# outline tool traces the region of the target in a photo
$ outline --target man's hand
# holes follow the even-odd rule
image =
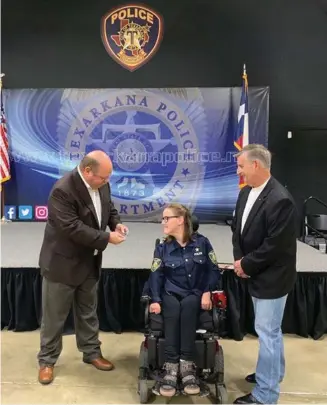
[[[201,299],[201,306],[203,310],[211,310],[212,308],[211,293],[209,292],[204,292]]]
[[[161,307],[159,303],[154,303],[150,304],[150,313],[152,313],[159,314],[161,311]]]
[[[235,274],[238,274],[236,275],[242,278],[248,278],[250,277],[246,275],[243,270],[241,264],[241,260],[243,259],[239,260],[238,260],[234,262],[234,270]]]
[[[129,232],[128,227],[122,224],[117,224],[116,229],[115,227],[115,232],[118,232],[125,236],[127,236],[128,232]]]
[[[116,245],[122,243],[126,239],[124,235],[118,232],[110,232],[109,239],[109,243]]]

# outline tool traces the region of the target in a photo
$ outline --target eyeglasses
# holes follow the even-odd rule
[[[162,218],[162,220],[165,224],[166,223],[168,222],[170,218],[177,218],[180,216],[166,216]]]

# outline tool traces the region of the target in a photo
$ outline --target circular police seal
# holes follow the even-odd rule
[[[199,95],[194,93],[194,89],[190,90],[190,94],[175,94],[171,91],[155,90],[126,89],[122,90],[101,90],[87,94],[78,90],[70,90],[63,95],[60,119],[58,123],[59,135],[64,150],[75,163],[86,153],[96,149],[104,150],[112,158],[114,169],[110,181],[113,200],[123,220],[161,220],[163,207],[172,202],[178,202],[184,204],[192,211],[196,204],[202,185],[204,165],[196,159],[206,139],[206,118]]]
[[[133,133],[124,133],[116,138],[109,149],[109,155],[112,157],[114,169],[122,170],[128,172],[144,173],[148,171],[149,167],[147,156],[149,156],[153,151],[150,141],[141,134]]]

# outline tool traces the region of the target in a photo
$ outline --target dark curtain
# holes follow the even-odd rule
[[[111,269],[104,269],[99,282],[98,301],[98,313],[101,330],[119,333],[126,331],[143,331],[144,310],[140,300],[144,284],[148,277],[149,270]],[[1,327],[18,332],[39,329],[41,318],[41,290],[42,280],[39,269],[24,269],[4,268],[1,272],[1,304]],[[283,332],[318,339],[327,333],[327,273],[317,273],[308,272],[299,274],[295,288],[290,294],[287,301],[283,323]],[[247,333],[255,335],[253,308],[251,298],[248,292],[246,281],[235,277],[233,272],[225,271],[223,275],[224,289],[227,295],[228,304],[226,328],[227,337],[237,340],[242,340]],[[72,313],[68,315],[65,327],[65,333],[73,333],[74,329]]]

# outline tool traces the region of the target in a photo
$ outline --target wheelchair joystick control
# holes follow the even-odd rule
[[[227,308],[227,298],[225,292],[221,290],[217,291],[212,292],[212,299],[214,306],[220,309],[224,309],[223,310]]]

